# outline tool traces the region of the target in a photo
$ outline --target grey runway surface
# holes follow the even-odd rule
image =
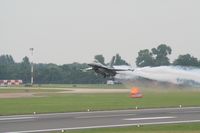
[[[4,116],[0,117],[0,132],[24,133],[33,132],[43,132],[58,131],[65,130],[80,129],[95,128],[112,127],[116,127],[136,125],[147,125],[160,124],[181,123],[200,122],[200,107],[189,107],[187,108],[175,108],[153,109],[129,110],[104,111],[88,112],[61,113],[31,115],[9,116]]]

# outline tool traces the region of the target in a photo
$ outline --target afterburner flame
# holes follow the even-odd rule
[[[133,98],[141,98],[143,96],[140,91],[139,88],[135,87],[134,86],[131,90],[131,94],[130,97]]]

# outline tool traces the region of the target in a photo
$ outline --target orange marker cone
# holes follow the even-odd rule
[[[135,87],[134,86],[131,90],[131,92],[130,97],[133,98],[142,98],[143,96],[140,91],[139,88]]]

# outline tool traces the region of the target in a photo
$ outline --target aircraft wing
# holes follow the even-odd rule
[[[112,69],[116,71],[134,71],[134,69],[133,68],[129,66],[122,65],[120,66],[114,66]]]
[[[134,71],[134,69],[130,68],[116,68],[112,67],[111,69],[111,67],[103,66],[92,66],[95,68],[99,68],[104,69],[110,71]]]
[[[112,69],[115,71],[134,71],[134,69]]]

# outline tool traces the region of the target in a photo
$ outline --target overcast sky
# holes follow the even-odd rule
[[[24,56],[30,56],[29,48],[34,47],[34,62],[65,64],[75,62],[91,62],[95,54],[103,54],[108,62],[114,54],[118,53],[131,64],[135,64],[135,58],[137,57],[138,51],[146,48],[150,49],[163,43],[169,45],[174,50],[170,57],[171,61],[176,58],[180,54],[184,54],[189,53],[200,59],[200,0],[0,0],[0,54],[11,54],[17,62],[21,61]]]

